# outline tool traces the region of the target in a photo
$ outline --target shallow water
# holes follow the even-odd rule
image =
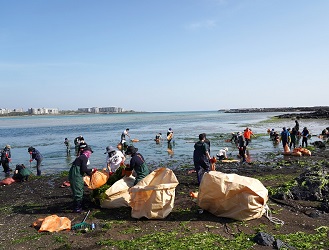
[[[230,138],[231,132],[243,131],[246,126],[250,127],[255,134],[262,134],[251,142],[249,149],[251,160],[257,160],[268,151],[276,153],[282,149],[281,144],[275,147],[269,139],[266,133],[267,129],[272,128],[280,132],[283,126],[291,127],[295,124],[293,119],[275,120],[269,118],[282,113],[250,113],[242,114],[226,113],[215,111],[205,112],[177,112],[153,113],[86,115],[62,116],[40,116],[6,117],[0,118],[0,147],[10,144],[12,148],[12,158],[11,169],[17,164],[23,163],[30,166],[27,148],[32,146],[38,149],[44,156],[42,167],[42,174],[51,174],[67,170],[74,159],[74,149],[73,139],[82,134],[87,142],[92,147],[94,152],[91,158],[91,167],[103,168],[105,164],[105,148],[109,145],[116,146],[120,140],[120,135],[125,128],[129,128],[131,137],[141,141],[134,143],[148,163],[157,166],[164,166],[174,169],[183,161],[188,166],[192,166],[193,145],[200,133],[206,133],[208,138],[211,142],[211,155],[215,155],[220,148],[224,146],[229,147],[229,155],[235,156],[237,151],[232,144],[224,141]],[[300,120],[300,128],[307,126],[312,134],[316,135],[329,125],[327,120]],[[169,126],[174,130],[173,154],[168,153],[168,146],[166,142],[156,144],[154,140],[155,134],[161,132],[165,136]],[[70,156],[66,156],[66,149],[63,142],[65,137],[69,138],[72,147]],[[318,140],[315,136],[311,141]],[[4,176],[2,171],[0,177]],[[32,162],[32,167],[36,164]]]

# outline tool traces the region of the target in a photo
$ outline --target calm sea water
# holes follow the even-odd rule
[[[0,147],[3,148],[7,144],[11,144],[12,158],[11,169],[17,164],[23,163],[30,166],[27,148],[32,146],[39,150],[44,157],[42,168],[42,174],[54,174],[69,169],[71,162],[75,159],[73,139],[81,134],[94,151],[91,160],[91,167],[103,168],[105,164],[105,148],[109,145],[116,146],[120,140],[120,135],[124,129],[129,128],[131,137],[140,141],[133,144],[149,163],[155,166],[165,166],[173,169],[177,168],[178,162],[193,166],[192,158],[193,152],[193,144],[197,139],[199,134],[205,132],[211,143],[211,155],[215,155],[222,146],[227,146],[234,157],[238,153],[232,144],[224,141],[230,138],[232,132],[243,131],[246,126],[250,127],[254,133],[261,135],[254,139],[250,145],[249,152],[253,160],[256,160],[267,152],[277,152],[281,150],[281,145],[274,147],[266,133],[267,129],[273,128],[280,132],[282,126],[291,127],[295,124],[293,119],[275,121],[269,120],[272,116],[283,113],[260,113],[232,114],[215,111],[205,112],[182,112],[119,114],[59,116],[42,116],[8,117],[0,118]],[[300,120],[300,128],[307,126],[312,134],[319,134],[323,128],[328,127],[328,121],[322,120]],[[173,154],[169,154],[167,142],[156,144],[154,138],[156,133],[161,132],[164,138],[169,127],[174,130]],[[66,137],[71,141],[72,148],[70,157],[66,155],[66,149],[63,142]],[[2,171],[0,177],[4,177]],[[36,164],[32,162],[32,167]]]

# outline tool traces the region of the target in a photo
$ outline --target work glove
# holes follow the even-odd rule
[[[11,158],[8,158],[8,161],[11,162]]]
[[[33,160],[34,159],[30,159],[29,162],[32,162]]]
[[[129,171],[125,170],[125,176],[128,177],[132,174],[132,171]]]
[[[93,168],[92,170],[92,174],[96,173],[97,172],[97,168]]]

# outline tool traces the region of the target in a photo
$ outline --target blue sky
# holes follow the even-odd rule
[[[329,54],[329,1],[325,0],[168,0],[145,0],[125,1],[103,0],[0,0],[0,83],[1,87],[0,108],[58,108],[62,110],[74,110],[80,107],[100,107],[117,106],[138,111],[191,111],[214,110],[225,108],[318,106],[328,106]]]

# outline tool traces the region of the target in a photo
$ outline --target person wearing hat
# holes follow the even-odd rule
[[[125,154],[131,156],[130,163],[125,169],[126,176],[130,176],[133,170],[136,174],[136,177],[134,185],[136,185],[136,184],[150,173],[149,169],[145,162],[144,158],[141,154],[137,152],[139,148],[135,148],[134,146],[128,146],[126,151]]]
[[[162,133],[157,133],[154,140],[155,140],[158,145],[161,141],[162,139]]]
[[[227,147],[220,149],[218,153],[217,155],[216,153],[216,155],[219,161],[220,160],[227,159],[227,155],[228,149]]]
[[[30,159],[29,161],[30,163],[34,160],[36,160],[37,164],[36,166],[37,170],[37,176],[40,176],[41,174],[41,168],[40,170],[41,163],[43,159],[43,157],[40,152],[36,149],[34,147],[30,146],[28,149],[28,153],[30,154]]]
[[[80,151],[80,144],[84,143],[84,139],[82,135],[79,136],[74,139],[75,148],[75,152],[76,156],[79,156],[80,152],[79,149]]]
[[[120,143],[123,151],[124,150],[128,147],[126,146],[128,146],[126,140],[126,135],[130,140],[129,128],[127,128],[122,132],[121,137]]]
[[[307,127],[304,127],[304,128],[301,133],[302,139],[302,147],[304,147],[304,144],[306,148],[308,145],[308,138],[310,135],[308,130]]]
[[[173,136],[174,132],[173,132],[172,128],[169,128],[167,132],[167,142],[170,143],[173,138]]]
[[[108,170],[112,173],[116,172],[117,170],[120,166],[125,161],[125,157],[121,151],[117,150],[113,147],[111,146],[107,146],[106,148],[106,152],[103,154],[107,154],[106,162]]]
[[[238,132],[238,143],[239,155],[241,159],[241,163],[245,163],[246,161],[246,149],[245,140],[243,134],[240,132]]]
[[[90,169],[88,167],[89,163],[90,165],[89,159],[91,155],[93,152],[90,146],[86,146],[81,150],[81,154],[75,159],[69,171],[69,177],[70,185],[73,195],[73,212],[80,213],[82,212],[82,206],[84,190],[84,184],[83,177],[86,173],[89,177],[90,176],[98,170],[96,168]]]
[[[230,142],[235,144],[237,147],[238,143],[238,135],[237,137],[238,132],[236,133],[232,132],[232,136],[230,140],[229,139]]]
[[[205,172],[209,172],[210,168],[210,160],[211,158],[209,152],[209,147],[207,143],[205,141],[206,138],[204,133],[200,134],[199,135],[199,141],[194,144],[193,160],[195,169],[197,175],[197,179],[199,184],[200,185],[202,178]]]
[[[9,167],[9,163],[11,162],[11,147],[10,145],[6,145],[2,151],[1,152],[1,163],[3,167],[5,174],[7,175],[13,170]]]

